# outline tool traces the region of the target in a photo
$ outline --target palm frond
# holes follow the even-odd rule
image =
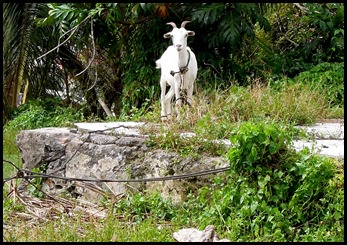
[[[59,61],[62,52],[53,52],[38,60],[37,58],[58,44],[60,35],[58,24],[53,23],[53,25],[37,26],[36,18],[47,17],[49,9],[46,3],[6,3],[2,6],[4,10],[3,15],[3,80],[3,106],[9,109],[2,113],[8,115],[10,109],[16,108],[17,96],[23,91],[25,86],[29,86],[30,94],[31,98],[39,97],[45,93],[45,88],[49,88],[55,90],[61,90],[62,79],[65,79],[65,74],[59,66]]]
[[[11,107],[15,107],[20,89],[22,85],[23,78],[25,79],[27,76],[28,69],[25,69],[26,60],[28,55],[28,49],[30,41],[29,39],[32,28],[33,21],[36,15],[38,3],[4,3],[3,7],[4,11],[3,16],[3,25],[4,29],[3,36],[4,41],[3,50],[3,75],[4,85],[6,93],[3,95],[9,97],[8,100],[3,100],[9,102]]]

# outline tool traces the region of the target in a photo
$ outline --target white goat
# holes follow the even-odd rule
[[[179,106],[181,106],[182,102],[191,105],[192,101],[193,88],[197,73],[197,63],[195,55],[187,45],[187,37],[196,35],[194,31],[189,31],[185,29],[185,24],[191,21],[182,21],[181,28],[177,28],[176,24],[172,22],[166,24],[173,27],[172,31],[164,34],[164,38],[172,38],[173,45],[169,46],[163,54],[160,59],[156,61],[157,69],[161,68],[161,76],[160,80],[161,92],[161,117],[162,121],[166,121],[167,119],[171,119],[171,101],[174,94],[176,99],[175,104],[177,115],[177,120],[180,120]],[[166,95],[166,87],[168,83],[171,87]]]

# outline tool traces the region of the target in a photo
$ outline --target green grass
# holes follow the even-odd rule
[[[339,119],[344,118],[344,107],[338,106],[333,106],[335,107],[331,107],[326,117],[328,119]]]
[[[173,241],[172,236],[172,228],[170,224],[160,223],[156,220],[149,218],[140,223],[131,223],[131,221],[123,222],[116,217],[111,215],[106,220],[86,220],[78,216],[73,218],[62,215],[60,219],[41,223],[34,226],[23,226],[22,222],[17,223],[11,230],[5,230],[3,237],[5,241],[20,242],[52,242],[56,241],[65,242],[152,242]]]
[[[15,164],[15,166],[19,167],[20,168],[22,167],[22,163],[20,153],[18,148],[16,145],[16,136],[19,132],[19,130],[5,128],[3,132],[3,159],[7,160]],[[3,177],[7,178],[8,177],[9,177],[16,172],[16,170],[11,164],[3,162]]]

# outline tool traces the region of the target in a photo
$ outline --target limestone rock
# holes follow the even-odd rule
[[[228,160],[222,158],[205,156],[198,160],[189,158],[182,158],[178,153],[157,149],[148,148],[146,142],[150,137],[141,133],[140,129],[136,128],[136,124],[130,124],[112,123],[114,130],[107,124],[83,124],[83,130],[71,130],[67,128],[44,128],[32,130],[23,130],[17,137],[17,145],[20,150],[23,162],[23,168],[29,170],[44,165],[47,174],[72,178],[125,180],[130,179],[143,179],[185,174],[229,166]],[[175,203],[185,200],[187,192],[196,190],[200,187],[212,183],[214,176],[207,175],[189,179],[146,182],[87,182],[69,181],[52,178],[46,179],[43,184],[43,190],[49,194],[57,194],[61,192],[68,191],[81,198],[88,200],[97,200],[102,194],[102,190],[110,192],[116,196],[134,191],[142,191],[146,190],[152,192],[157,190],[166,198],[170,198]],[[106,133],[105,129],[111,129]]]
[[[224,239],[220,240],[213,225],[209,225],[202,231],[201,231],[195,228],[186,228],[173,233],[173,238],[178,242],[230,242],[230,240],[226,239]]]

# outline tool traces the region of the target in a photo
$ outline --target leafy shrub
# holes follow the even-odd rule
[[[233,146],[228,152],[228,157],[231,164],[231,167],[237,171],[246,171],[250,173],[260,164],[264,165],[265,164],[269,165],[274,164],[278,161],[278,157],[287,150],[287,145],[291,143],[290,129],[288,127],[274,123],[267,124],[263,122],[258,123],[246,122],[241,124],[235,128],[230,138],[231,143]]]
[[[3,151],[4,157],[15,162],[17,166],[21,166],[20,155],[16,143],[16,136],[20,130],[24,130],[45,127],[55,127],[68,126],[77,121],[83,121],[84,119],[82,112],[70,107],[64,107],[61,100],[57,98],[41,100],[40,99],[34,100],[20,106],[13,112],[11,120],[3,126],[3,145],[4,143]],[[6,174],[13,171],[7,163],[4,167]]]
[[[156,192],[150,195],[148,194],[137,193],[119,201],[114,205],[113,210],[114,214],[121,214],[129,218],[130,217],[136,221],[140,222],[150,217],[165,220],[171,219],[174,215],[175,211],[174,207],[171,201],[162,197],[161,197],[160,193]]]
[[[18,107],[13,113],[13,119],[8,123],[6,125],[7,128],[12,128],[18,130],[32,129],[36,128],[47,127],[53,127],[66,126],[70,125],[74,122],[79,121],[83,121],[84,119],[82,112],[78,110],[71,107],[65,107],[60,99],[54,98],[53,99],[49,98],[44,100],[37,99],[29,102]]]
[[[205,204],[204,211],[198,219],[202,227],[212,223],[225,227],[231,233],[229,239],[236,241],[298,241],[302,238],[313,240],[320,239],[324,241],[332,240],[341,238],[337,231],[343,226],[343,214],[341,206],[343,199],[343,191],[341,185],[338,192],[332,190],[332,186],[336,186],[336,169],[335,161],[329,158],[312,155],[307,148],[298,153],[291,149],[290,144],[292,136],[291,130],[286,127],[272,123],[258,123],[252,124],[248,122],[239,125],[230,139],[234,144],[228,153],[231,169],[228,177],[225,181],[219,180],[214,187],[202,189],[200,193],[200,200]],[[334,238],[325,237],[319,234],[325,233],[329,230],[328,226],[333,227]],[[323,219],[325,226],[319,229]],[[333,192],[337,194],[334,199],[331,199]]]
[[[308,71],[300,73],[297,77],[294,78],[296,83],[306,84],[310,85],[312,89],[318,89],[319,91],[323,91],[326,95],[326,99],[333,105],[339,105],[344,106],[344,62],[338,63],[326,63],[326,62],[317,65]]]

